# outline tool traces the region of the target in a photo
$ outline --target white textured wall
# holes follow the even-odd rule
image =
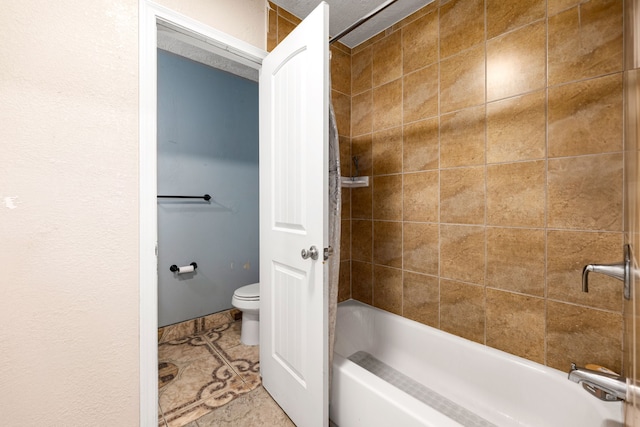
[[[95,0],[91,2],[23,0],[2,3],[0,22],[0,236],[0,425],[7,426],[133,426],[138,424],[139,411],[138,362],[138,124],[138,2],[134,0]],[[180,11],[259,47],[265,47],[264,10],[263,0],[203,0],[184,2],[164,0],[164,4],[177,10],[180,2],[189,6]]]

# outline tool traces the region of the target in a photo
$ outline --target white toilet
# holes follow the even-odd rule
[[[260,288],[259,283],[255,283],[238,288],[234,293],[232,299],[232,306],[242,311],[241,340],[242,344],[253,346],[259,344],[259,315],[260,293]]]

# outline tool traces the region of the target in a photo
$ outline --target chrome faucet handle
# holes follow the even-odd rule
[[[588,292],[588,276],[590,272],[594,272],[604,274],[615,278],[624,282],[624,296],[628,301],[630,298],[630,276],[631,260],[630,245],[626,244],[624,247],[624,260],[622,263],[612,264],[588,264],[583,268],[582,275],[582,292]]]
[[[588,392],[599,399],[610,402],[615,401],[626,400],[627,388],[628,388],[625,377],[615,374],[576,366],[575,363],[571,363],[571,368],[568,375],[568,379],[581,385]]]
[[[624,280],[625,274],[624,268],[625,268],[624,262],[619,264],[590,264],[586,265],[583,269],[582,276],[582,292],[588,292],[588,276],[589,272],[601,273],[620,280]]]

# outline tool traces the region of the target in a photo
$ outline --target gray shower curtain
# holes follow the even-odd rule
[[[333,253],[329,258],[329,342],[329,384],[331,384],[332,376],[332,366],[336,319],[338,292],[340,260],[341,216],[341,181],[339,140],[335,114],[332,102],[330,102],[329,121],[329,245],[333,249]]]

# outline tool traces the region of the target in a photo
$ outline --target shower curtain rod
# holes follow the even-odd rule
[[[350,26],[329,40],[330,45],[334,43],[346,35],[378,14],[397,1],[398,0],[388,0],[388,1],[379,6]]]

